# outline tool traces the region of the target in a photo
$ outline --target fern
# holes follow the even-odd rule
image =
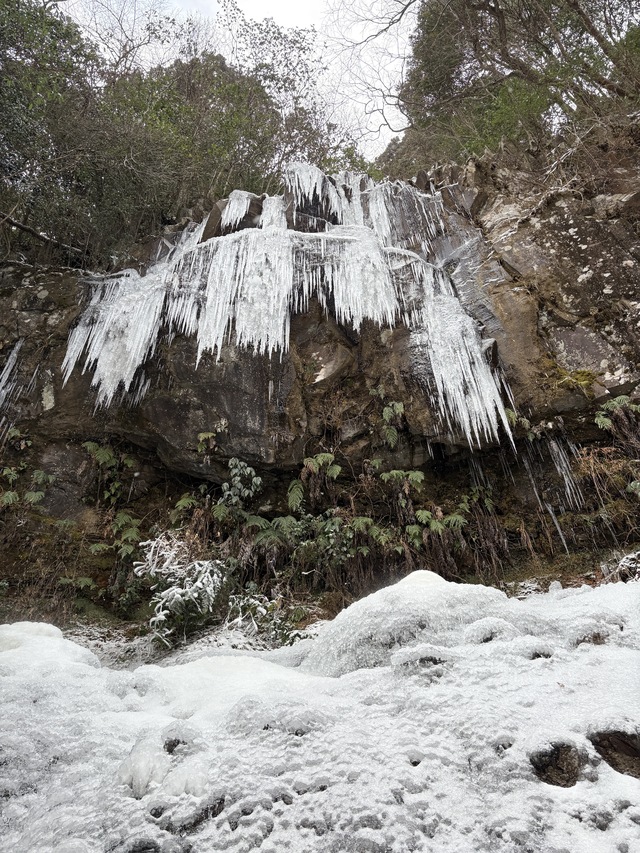
[[[299,511],[304,498],[304,484],[298,479],[297,479],[290,482],[287,492],[287,498],[288,506],[291,511]]]
[[[130,525],[134,525],[136,526],[140,524],[140,520],[133,517],[128,513],[124,511],[119,511],[116,515],[113,521],[112,527],[115,533],[116,532]]]
[[[601,409],[607,411],[614,411],[619,408],[628,406],[631,402],[630,397],[625,395],[621,395],[613,399],[602,404]],[[632,403],[631,408],[635,408]]]
[[[193,494],[185,493],[175,505],[175,509],[180,511],[194,508],[194,507],[198,506],[199,501]]]
[[[16,468],[10,467],[5,467],[2,471],[2,475],[12,486],[14,482],[15,483],[19,476],[18,472]]]
[[[0,497],[0,505],[5,506],[9,506],[18,503],[20,499],[18,493],[14,491],[5,491]]]
[[[132,526],[127,528],[120,532],[119,537],[120,542],[136,542],[140,541],[141,537],[140,531],[138,530],[137,526]]]
[[[44,485],[44,486],[52,484],[55,480],[55,476],[46,474],[43,470],[35,470],[31,476],[31,480],[33,484],[38,485]]]
[[[434,518],[429,523],[429,531],[437,535],[443,535],[446,529],[444,523]]]
[[[245,522],[245,528],[249,530],[255,528],[258,530],[264,530],[270,527],[269,521],[263,517],[254,515],[248,515]]]
[[[224,522],[230,517],[231,513],[228,507],[223,503],[217,503],[212,507],[211,512],[213,518],[219,523]]]
[[[611,429],[612,425],[612,420],[605,415],[602,411],[598,411],[595,416],[595,423],[598,428],[607,430]]]
[[[329,466],[333,463],[335,458],[333,454],[326,452],[322,453],[316,454],[315,459],[320,467]]]
[[[415,470],[417,471],[413,471],[407,472],[407,479],[412,486],[419,488],[424,480],[424,472]]]
[[[415,514],[418,521],[425,526],[429,524],[433,517],[432,513],[430,511],[421,509],[423,510],[417,510]]]
[[[359,533],[366,533],[370,529],[373,524],[373,519],[369,518],[371,517],[356,516],[351,519],[350,525],[354,532]]]
[[[412,545],[416,548],[420,548],[422,544],[422,527],[419,525],[407,525],[405,528],[406,533]]]
[[[254,545],[265,548],[281,546],[285,544],[283,537],[279,532],[271,527],[260,529],[256,534],[253,540]]]
[[[383,407],[382,417],[386,424],[391,424],[394,419],[404,414],[404,404],[398,401],[394,401]]]
[[[303,461],[304,468],[308,470],[311,474],[318,474],[319,470],[319,464],[316,457],[306,457]]]
[[[459,530],[467,524],[467,519],[462,515],[458,513],[453,513],[446,516],[443,521],[446,527],[457,530]]]
[[[340,465],[332,464],[327,467],[326,472],[326,476],[330,479],[336,480],[340,473],[342,469]]]
[[[384,440],[387,444],[392,451],[397,446],[398,440],[398,433],[397,429],[393,426],[386,423],[382,425],[381,430]]]
[[[25,502],[29,504],[34,505],[42,501],[44,497],[44,491],[28,491],[24,493],[23,498]]]

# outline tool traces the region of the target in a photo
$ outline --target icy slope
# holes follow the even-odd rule
[[[0,627],[2,849],[22,853],[107,853],[246,851],[313,853],[320,851],[496,853],[632,853],[640,848],[640,780],[617,771],[600,757],[589,738],[605,730],[632,735],[640,729],[640,583],[550,592],[519,601],[484,587],[449,584],[428,573],[416,573],[350,607],[306,644],[262,656],[209,656],[184,664],[119,671],[102,668],[94,654],[68,641],[51,626],[24,624]],[[563,787],[538,779],[530,758],[542,769],[551,748],[570,757],[559,770]]]

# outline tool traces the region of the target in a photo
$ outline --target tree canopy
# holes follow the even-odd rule
[[[247,21],[232,0],[226,0],[228,35],[235,49],[227,60],[191,28],[165,17],[150,30],[148,21],[138,43],[128,32],[118,49],[95,43],[56,4],[33,0],[5,0],[0,8],[0,110],[4,116],[0,132],[0,230],[3,240],[2,255],[20,250],[33,259],[38,246],[53,248],[59,259],[75,264],[109,266],[112,256],[135,241],[153,234],[195,205],[205,209],[236,186],[259,192],[275,189],[282,164],[289,159],[309,159],[324,165],[354,156],[352,141],[327,119],[323,104],[314,91],[313,49],[309,32],[278,27],[273,21],[257,24]],[[170,62],[145,67],[138,47],[157,38],[165,43],[173,31],[177,47]]]
[[[571,121],[602,116],[621,106],[632,110],[638,99],[640,79],[640,8],[636,0],[423,0],[419,7],[405,78],[398,92],[399,103],[413,130],[404,144],[396,145],[396,154],[402,154],[420,138],[429,145],[435,158],[481,152],[487,146],[494,149],[503,139],[522,145],[534,144]],[[398,13],[398,3],[389,4],[389,20]]]

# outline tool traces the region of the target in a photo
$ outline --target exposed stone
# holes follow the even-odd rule
[[[74,373],[64,388],[59,374],[68,336],[87,288],[71,270],[37,271],[14,262],[0,267],[0,353],[8,353],[18,339],[25,338],[18,371],[22,388],[6,415],[42,438],[42,453],[65,456],[60,448],[86,439],[121,438],[154,454],[170,470],[219,482],[226,474],[227,458],[235,455],[264,470],[296,470],[312,442],[328,435],[340,443],[340,452],[355,464],[382,452],[394,468],[429,463],[435,441],[449,457],[466,448],[459,435],[441,435],[428,390],[412,380],[410,338],[406,328],[379,329],[365,323],[359,334],[338,324],[313,302],[308,313],[292,318],[290,353],[269,360],[227,345],[218,361],[205,353],[196,372],[195,341],[179,337],[158,346],[155,360],[146,369],[151,388],[137,408],[123,405],[95,412],[90,376]],[[434,248],[453,281],[464,307],[482,329],[488,359],[502,367],[518,408],[533,424],[563,416],[575,440],[594,434],[585,389],[565,380],[568,372],[592,372],[596,380],[589,392],[599,397],[630,391],[640,379],[640,266],[633,251],[638,239],[631,222],[639,180],[635,173],[616,176],[617,220],[602,218],[614,208],[567,194],[549,198],[545,204],[521,191],[520,176],[502,171],[499,177],[479,163],[471,163],[460,173],[419,174],[415,181],[427,190],[431,181],[447,183],[442,195],[445,230],[434,237]],[[376,431],[371,392],[382,389],[386,399],[404,403],[403,427],[396,449],[385,447]],[[75,514],[77,461],[69,458],[66,483],[55,501]],[[215,450],[206,457],[197,451],[197,434],[215,432]],[[240,227],[254,227],[263,201],[255,195]],[[204,237],[219,234],[223,202],[215,204]],[[156,250],[168,252],[177,234],[168,236]],[[26,393],[37,366],[32,391]],[[56,471],[65,465],[54,459]]]
[[[530,755],[530,762],[539,779],[547,784],[563,787],[573,787],[579,779],[583,768],[587,762],[587,751],[577,749],[574,745],[563,743],[553,743],[549,749],[541,750]]]
[[[640,779],[640,734],[612,730],[594,733],[589,737],[600,756],[617,772],[635,777]]]
[[[635,388],[640,381],[640,376],[620,353],[597,333],[579,325],[573,328],[560,328],[551,330],[550,338],[558,362],[569,371],[588,371],[598,376],[599,384],[613,395],[627,394]]]

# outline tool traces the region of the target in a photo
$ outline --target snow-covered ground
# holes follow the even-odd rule
[[[277,651],[227,654],[219,646],[202,647],[196,659],[117,671],[102,665],[91,651],[67,640],[52,626],[29,623],[0,627],[1,710],[0,715],[0,850],[15,853],[199,853],[260,850],[264,853],[406,853],[411,850],[438,853],[633,853],[640,850],[640,780],[617,771],[599,755],[590,738],[607,731],[634,737],[640,732],[640,583],[614,583],[595,588],[553,589],[521,601],[484,586],[450,584],[425,571],[419,572],[351,606],[310,639]]]

